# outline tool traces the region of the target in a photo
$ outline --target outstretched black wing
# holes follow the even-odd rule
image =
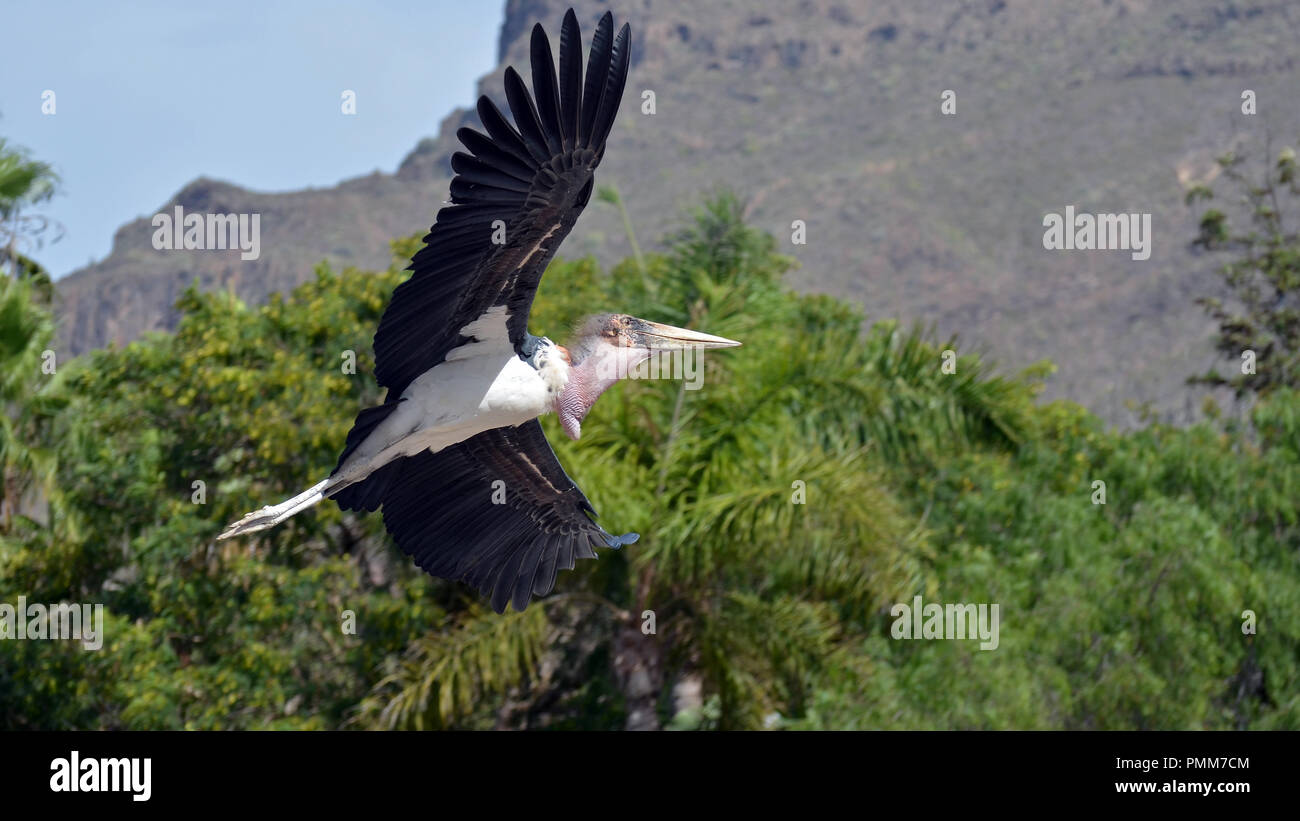
[[[595,558],[594,546],[615,548],[635,542],[638,534],[611,535],[594,522],[591,503],[560,466],[536,419],[519,426],[494,429],[436,453],[425,452],[385,467],[396,472],[381,501],[385,525],[397,544],[424,570],[436,576],[469,583],[490,599],[496,612],[503,612],[508,602],[521,612],[533,596],[551,592],[559,569],[572,569],[576,558]]]
[[[571,9],[564,17],[561,33],[558,77],[547,36],[540,25],[534,27],[531,40],[532,96],[514,68],[507,68],[504,79],[506,96],[516,125],[511,125],[486,95],[478,100],[478,112],[487,135],[463,127],[457,134],[470,153],[456,152],[451,159],[455,175],[450,188],[452,205],[441,209],[422,249],[413,257],[411,278],[396,288],[373,339],[377,379],[395,401],[415,378],[442,362],[449,351],[469,341],[459,332],[493,306],[506,306],[510,338],[517,350],[525,339],[529,309],[544,270],[591,196],[594,170],[600,161],[623,94],[629,65],[629,27],[625,24],[614,38],[612,15],[607,12],[599,22],[592,42],[584,84],[579,25]]]
[[[593,178],[623,94],[629,65],[629,27],[625,24],[614,37],[612,14],[601,17],[593,38],[584,82],[579,27],[571,9],[562,22],[558,74],[542,26],[533,27],[531,46],[533,95],[512,67],[505,71],[505,92],[516,125],[511,125],[487,96],[479,99],[478,111],[487,135],[463,127],[457,135],[470,152],[453,154],[452,205],[442,209],[411,265],[413,275],[395,290],[374,338],[377,381],[389,390],[386,404],[360,412],[339,461],[339,466],[397,406],[410,382],[444,361],[450,351],[470,341],[460,332],[494,306],[505,306],[509,339],[518,351],[526,339],[528,314],[543,272],[591,196]],[[558,569],[572,569],[576,558],[595,558],[593,546],[617,547],[636,541],[636,534],[614,537],[596,524],[591,504],[560,466],[536,419],[518,427],[491,430],[440,451],[399,459],[333,496],[344,510],[373,511],[382,507],[386,527],[399,546],[430,574],[474,584],[500,613],[510,601],[521,611],[532,596],[551,591]],[[493,504],[493,492],[505,492],[505,504]]]

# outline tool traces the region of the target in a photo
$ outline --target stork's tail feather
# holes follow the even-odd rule
[[[330,478],[277,505],[267,506],[248,514],[241,519],[228,526],[217,538],[226,539],[259,531],[272,527],[317,504],[325,498],[335,480]]]

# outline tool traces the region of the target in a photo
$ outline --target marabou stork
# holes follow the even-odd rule
[[[513,66],[504,72],[505,93],[515,125],[484,95],[476,107],[486,134],[462,127],[457,136],[469,151],[452,156],[451,204],[442,209],[410,266],[411,277],[396,288],[374,336],[375,376],[388,391],[384,404],[360,411],[331,477],[280,504],[262,508],[228,527],[218,538],[229,538],[269,528],[329,497],[347,511],[381,511],[387,529],[401,549],[431,575],[474,584],[499,613],[511,602],[517,611],[552,590],[558,569],[572,569],[576,558],[595,558],[594,546],[617,548],[635,542],[637,534],[612,535],[595,522],[595,510],[556,459],[537,417],[555,411],[567,436],[578,440],[582,421],[601,393],[657,351],[737,346],[738,342],[619,314],[589,317],[568,349],[527,331],[529,312],[543,272],[586,205],[624,89],[629,66],[629,25],[614,35],[612,14],[600,18],[591,45],[584,82],[579,27],[572,9],[562,19],[558,77],[549,41],[540,24],[534,27],[531,40],[532,96]],[[505,504],[492,497],[504,481]]]

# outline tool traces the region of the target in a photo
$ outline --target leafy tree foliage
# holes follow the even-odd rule
[[[1034,401],[1049,364],[1007,377],[954,341],[884,320],[868,326],[859,312],[830,297],[796,295],[781,282],[792,263],[769,237],[744,224],[738,201],[723,194],[692,213],[662,253],[643,254],[604,274],[591,259],[555,262],[535,305],[534,330],[560,339],[584,314],[613,309],[738,339],[746,346],[704,357],[697,391],[689,379],[628,379],[602,397],[575,444],[544,420],[559,457],[612,529],[640,531],[642,541],[561,575],[556,593],[520,614],[493,615],[462,585],[427,578],[390,544],[377,516],[357,518],[327,504],[249,540],[214,542],[226,521],[313,483],[330,470],[356,410],[377,401],[368,339],[401,272],[318,271],[314,281],[254,309],[223,293],[186,293],[179,328],[60,366],[59,406],[37,440],[58,451],[57,497],[48,526],[18,528],[0,538],[0,601],[90,601],[107,605],[105,648],[91,653],[72,642],[0,641],[0,726],[130,728],[550,727],[561,728],[1294,728],[1300,725],[1300,509],[1300,394],[1280,387],[1253,408],[1253,430],[1152,426],[1130,433],[1110,431],[1079,405]],[[920,594],[928,601],[998,603],[1002,611],[999,649],[980,651],[977,641],[892,640],[890,607]],[[395,259],[409,258],[415,239],[395,243]],[[1106,504],[1093,504],[1096,480],[1106,482]],[[1242,632],[1246,610],[1257,614],[1257,632]]]
[[[1216,207],[1207,207],[1202,216],[1195,246],[1233,255],[1220,271],[1233,300],[1231,306],[1214,296],[1198,300],[1219,324],[1218,350],[1240,367],[1248,351],[1254,356],[1253,368],[1241,367],[1226,377],[1216,371],[1194,378],[1192,382],[1231,387],[1239,398],[1246,394],[1266,394],[1281,386],[1300,387],[1300,236],[1294,223],[1300,196],[1295,149],[1287,148],[1279,152],[1275,164],[1258,179],[1244,169],[1247,156],[1233,151],[1219,158],[1218,167],[1235,200],[1227,207],[1233,216]],[[1212,187],[1201,183],[1187,191],[1188,204],[1211,200],[1215,196]]]

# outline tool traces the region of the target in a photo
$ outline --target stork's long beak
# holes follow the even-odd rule
[[[694,348],[723,348],[741,346],[740,342],[691,330],[638,319],[639,324],[633,333],[634,341],[638,346],[654,351],[667,351]]]

